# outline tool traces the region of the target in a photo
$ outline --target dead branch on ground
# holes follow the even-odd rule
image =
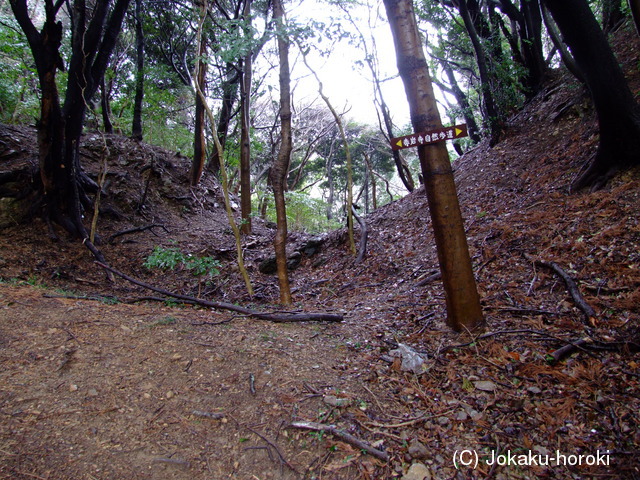
[[[389,455],[385,452],[377,449],[365,442],[356,438],[352,435],[339,429],[333,425],[329,425],[313,422],[301,421],[303,422],[293,422],[288,427],[319,432],[325,432],[331,434],[360,449],[375,457],[384,461],[389,461]]]
[[[595,326],[595,318],[597,315],[595,311],[585,300],[580,292],[576,283],[570,275],[555,262],[549,262],[536,259],[530,255],[525,253],[524,257],[536,265],[544,267],[553,271],[564,281],[571,296],[575,304],[584,313],[587,326]]]
[[[96,262],[96,264],[114,274],[136,285],[156,292],[166,296],[175,298],[210,308],[232,311],[264,320],[280,323],[294,322],[315,321],[342,322],[343,316],[339,314],[323,313],[308,313],[304,312],[296,313],[269,313],[252,310],[247,308],[224,302],[213,302],[195,297],[176,293],[154,286],[133,278],[101,262]]]
[[[154,235],[157,235],[153,232],[153,228],[159,227],[163,229],[167,233],[169,233],[166,227],[162,224],[152,224],[144,226],[133,228],[117,232],[110,236],[107,243],[112,243],[117,237],[130,234],[141,232],[147,230],[151,230]]]
[[[442,274],[441,272],[437,272],[424,278],[417,283],[416,286],[419,287],[425,286],[434,281],[438,280],[442,278]]]
[[[586,350],[585,346],[593,344],[593,340],[589,337],[585,337],[574,341],[573,341],[554,351],[550,353],[548,359],[550,363],[555,364],[559,362],[566,357],[579,350]]]

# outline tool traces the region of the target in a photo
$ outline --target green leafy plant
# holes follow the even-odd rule
[[[156,246],[151,254],[144,263],[144,267],[149,269],[156,268],[163,270],[174,270],[182,263],[185,256],[177,247],[164,248],[159,246]]]
[[[196,277],[212,277],[219,274],[219,270],[220,262],[211,257],[206,256],[202,257],[198,257],[183,253],[179,248],[175,247],[164,248],[160,246],[156,246],[143,265],[149,269],[157,268],[163,270],[174,270],[180,266],[182,266],[193,273]]]
[[[210,279],[219,274],[219,270],[220,262],[211,257],[206,256],[202,257],[194,256],[190,254],[185,254],[177,247],[173,247],[165,248],[160,246],[156,246],[143,265],[149,269],[157,268],[161,270],[172,270],[182,267],[192,272],[194,276],[198,277],[198,295],[200,295],[203,279]]]

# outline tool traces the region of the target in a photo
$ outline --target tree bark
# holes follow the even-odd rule
[[[473,273],[450,161],[445,142],[417,147],[424,179],[445,292],[449,325],[456,331],[473,330],[483,322],[483,317]],[[394,40],[399,72],[404,84],[410,110],[412,125],[416,132],[422,132],[442,126],[418,30],[411,0],[384,0],[385,5]]]
[[[278,155],[270,172],[270,178],[274,195],[277,223],[274,245],[277,267],[277,273],[280,291],[280,302],[287,306],[292,304],[292,299],[288,274],[286,252],[287,226],[286,209],[284,193],[292,146],[291,120],[292,118],[291,105],[289,55],[289,42],[287,34],[283,29],[284,12],[281,0],[273,0],[274,20],[278,25],[276,29],[280,68],[279,73],[280,97],[281,142]]]
[[[573,183],[572,189],[577,190],[585,187],[600,188],[620,170],[640,163],[640,109],[629,87],[622,70],[606,38],[586,0],[543,0],[543,4],[548,8],[572,53],[577,65],[582,72],[591,94],[598,119],[600,134],[598,149],[593,160],[588,167]]]
[[[547,69],[543,53],[542,38],[542,18],[540,8],[539,0],[529,0],[521,3],[521,7],[523,15],[523,21],[520,28],[521,32],[520,36],[521,40],[522,55],[527,71],[525,79],[526,95],[528,99],[532,98],[539,92],[545,78]]]
[[[226,146],[226,141],[230,124],[234,114],[234,105],[236,101],[238,93],[238,88],[241,77],[234,65],[228,63],[227,68],[227,78],[221,87],[223,93],[222,98],[222,105],[220,111],[216,132],[219,141],[223,148]],[[220,161],[217,149],[214,150],[208,162],[208,170],[217,176],[219,172]]]
[[[634,24],[636,28],[636,32],[640,35],[640,0],[629,0],[629,5]]]
[[[578,67],[573,57],[569,51],[566,45],[562,40],[561,35],[553,19],[552,19],[548,10],[544,5],[541,5],[541,11],[544,23],[550,38],[557,50],[563,63],[569,72],[584,85],[586,82],[583,73]]]
[[[503,31],[508,39],[514,54],[514,59],[524,67],[525,74],[521,79],[525,94],[528,99],[532,98],[540,89],[547,73],[547,65],[543,55],[542,34],[542,18],[539,0],[529,0],[525,2],[520,2],[520,10],[509,0],[499,0],[499,6],[501,10],[516,26],[519,43],[514,38],[510,38],[511,34],[507,32],[505,27]]]
[[[132,137],[140,142],[143,138],[142,111],[142,106],[144,95],[144,80],[145,76],[144,67],[144,37],[142,25],[142,0],[135,0],[135,18],[136,64],[136,82],[132,128]]]
[[[195,99],[195,112],[194,141],[193,145],[194,149],[190,174],[190,181],[191,185],[197,185],[201,178],[205,163],[206,157],[205,124],[205,107],[203,98],[196,92]],[[196,77],[194,80],[198,85],[197,91],[206,92],[206,82],[207,64],[205,60],[207,49],[206,35],[203,33],[200,39],[200,43],[198,49],[198,68]]]
[[[250,107],[252,72],[252,53],[250,50],[244,59],[242,72],[243,72],[241,84],[241,104],[240,109],[241,117],[240,160],[240,192],[242,224],[241,229],[244,234],[250,234],[252,230],[251,217],[251,212],[252,208],[251,201],[250,154],[251,156],[250,131]],[[251,24],[251,0],[245,0],[243,16],[244,21]]]
[[[111,111],[109,95],[109,89],[107,89],[106,82],[103,76],[101,83],[101,111],[102,115],[104,132],[108,134],[113,134],[113,125],[111,121]]]
[[[499,140],[502,133],[503,125],[503,116],[498,107],[494,96],[493,77],[490,71],[489,65],[489,61],[467,4],[467,0],[460,0],[458,8],[472,43],[476,57],[481,84],[482,97],[484,101],[484,122],[489,131],[490,141],[490,145],[495,145]]]

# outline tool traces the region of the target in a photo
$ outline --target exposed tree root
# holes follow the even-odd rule
[[[101,262],[96,262],[99,266],[128,281],[134,284],[167,296],[183,300],[203,306],[211,308],[232,311],[264,320],[280,323],[314,321],[342,322],[343,316],[339,314],[323,313],[308,313],[304,312],[294,313],[270,313],[260,312],[225,302],[213,302],[206,300],[176,293],[160,288],[153,286],[139,280],[133,278]]]

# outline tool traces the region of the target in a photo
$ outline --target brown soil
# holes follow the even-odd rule
[[[0,233],[0,477],[15,479],[378,479],[402,477],[412,464],[423,464],[434,479],[509,478],[640,478],[640,362],[633,348],[640,344],[640,170],[626,171],[600,192],[570,194],[567,187],[597,146],[597,126],[582,88],[560,76],[512,119],[505,140],[492,149],[483,143],[455,163],[456,179],[490,336],[481,339],[452,333],[446,326],[443,293],[438,281],[424,282],[438,267],[424,192],[416,192],[367,216],[370,233],[368,253],[361,265],[347,252],[345,231],[331,232],[319,253],[305,258],[291,275],[297,309],[345,313],[345,322],[278,324],[195,307],[143,299],[151,293],[119,279],[112,285],[86,249],[57,232],[58,241],[51,240],[41,220],[4,227]],[[258,273],[258,263],[271,254],[272,230],[256,219],[254,235],[244,238],[246,259],[258,295],[249,300],[233,261],[234,247],[217,186],[209,177],[195,190],[187,186],[188,159],[122,137],[87,135],[83,152],[89,173],[98,174],[104,146],[108,146],[108,193],[102,204],[112,212],[100,217],[101,250],[114,268],[176,292],[268,310],[278,300],[276,278]],[[453,459],[460,449],[473,449],[486,460],[493,452],[592,455],[609,451],[609,466],[488,466],[456,470]],[[186,271],[156,272],[141,266],[156,245],[174,246],[194,255],[213,255],[224,264],[211,285],[201,285]],[[32,129],[1,127],[1,169],[29,171],[36,159]],[[587,321],[556,274],[525,259],[525,254],[560,266],[578,283],[581,293],[598,315]],[[292,421],[311,421],[334,425],[391,457],[386,463],[338,436],[292,429]],[[388,353],[399,343],[407,344],[426,356],[425,373],[406,372]],[[588,334],[599,340],[601,349],[579,350],[553,366],[546,355]],[[637,61],[638,41],[630,34],[620,57],[630,63]],[[119,231],[152,224],[162,226],[109,239]],[[300,244],[305,235],[295,233],[289,243]],[[634,64],[630,79],[637,87],[638,73]]]

